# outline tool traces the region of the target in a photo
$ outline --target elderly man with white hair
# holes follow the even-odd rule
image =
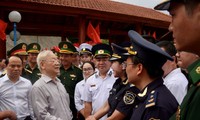
[[[71,111],[69,107],[70,102],[69,100],[69,96],[64,87],[61,83],[57,76],[59,74],[60,70],[60,63],[57,57],[53,52],[49,50],[45,50],[40,53],[39,54],[37,58],[37,63],[40,70],[42,74],[41,78],[34,83],[31,93],[31,102],[33,106],[33,110],[36,118],[38,119],[36,120],[70,120],[72,119],[72,115]]]

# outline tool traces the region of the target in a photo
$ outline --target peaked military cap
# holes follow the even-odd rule
[[[162,2],[154,7],[155,10],[169,10],[170,6],[170,5],[172,2],[183,3],[186,1],[184,0],[166,0]]]
[[[125,61],[127,57],[122,54],[127,52],[127,50],[126,49],[122,49],[125,47],[122,48],[122,46],[119,46],[113,43],[111,43],[111,45],[113,49],[113,53],[111,59],[110,57],[110,61]]]
[[[8,56],[19,55],[28,55],[26,51],[27,49],[27,44],[25,43],[20,43],[14,47],[9,51],[7,53]]]
[[[80,55],[85,54],[91,54],[92,56],[91,48],[92,50],[92,45],[91,45],[87,43],[82,43],[79,47],[79,51]]]
[[[28,45],[27,48],[27,53],[39,53],[41,48],[39,44],[37,43],[32,43]]]
[[[72,54],[78,51],[76,49],[73,45],[74,44],[70,44],[72,43],[65,41],[61,41],[63,42],[60,42],[58,46],[59,46],[60,50],[59,53]]]
[[[156,45],[150,42],[145,39],[139,34],[136,32],[132,30],[131,29],[128,33],[132,46],[131,44],[130,50],[128,50],[128,54],[124,54],[127,55],[132,55],[136,56],[141,59],[146,64],[151,64],[155,65],[155,67],[161,68],[163,65],[167,60],[173,60],[173,58],[159,47]]]
[[[92,53],[94,56],[95,57],[107,57],[105,56],[111,57],[113,53],[111,46],[110,46],[107,44],[99,43],[101,44],[97,44],[92,47]]]

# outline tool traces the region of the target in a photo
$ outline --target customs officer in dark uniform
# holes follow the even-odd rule
[[[132,111],[132,109],[136,103],[135,102],[135,98],[137,94],[138,92],[139,94],[139,89],[136,88],[133,84],[129,84],[128,81],[126,73],[126,67],[124,61],[126,60],[126,56],[120,56],[127,51],[126,50],[113,43],[112,44],[113,52],[114,52],[110,60],[112,62],[112,66],[111,67],[113,70],[114,77],[118,77],[113,85],[113,87],[110,92],[108,99],[104,105],[93,115],[88,118],[89,119],[95,120],[100,118],[106,114],[107,113],[108,118],[106,119],[113,120],[126,120],[130,119]],[[125,46],[123,47],[127,47],[129,46]]]
[[[34,84],[36,80],[38,80],[41,76],[41,74],[37,66],[36,60],[37,56],[39,53],[41,48],[39,44],[37,43],[32,43],[27,46],[28,59],[28,63],[25,67],[24,70],[25,68],[25,72],[23,72],[22,77],[24,77],[31,81],[32,84]]]
[[[74,98],[74,92],[76,84],[83,79],[82,70],[74,65],[72,63],[72,58],[73,54],[77,52],[75,47],[69,42],[63,41],[64,42],[60,42],[58,46],[59,46],[60,50],[59,55],[59,57],[61,61],[60,75],[59,78],[65,87],[66,91],[69,93],[70,99],[70,109],[72,110],[73,116],[73,120],[76,120],[77,112],[76,107],[75,109]]]
[[[126,66],[127,64],[126,70],[129,82],[135,84],[136,87],[141,91],[137,96],[135,100],[137,104],[133,109],[131,120],[168,120],[178,108],[178,103],[175,98],[172,94],[166,87],[163,83],[163,79],[162,78],[163,72],[162,68],[163,64],[168,60],[166,59],[173,60],[170,55],[165,52],[156,45],[152,43],[149,42],[143,38],[136,32],[132,30],[130,30],[128,34],[130,38],[132,45],[126,54],[128,57],[126,61]]]

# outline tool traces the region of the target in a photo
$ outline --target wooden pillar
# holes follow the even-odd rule
[[[0,38],[0,59],[6,58],[6,40],[1,40]],[[4,13],[2,9],[0,7],[0,19],[5,20],[5,19],[1,17],[4,16]],[[6,31],[5,30],[5,32],[6,32]]]
[[[66,41],[66,36],[62,35],[61,37],[61,41]]]
[[[86,34],[86,20],[84,16],[80,16],[79,19],[79,35],[78,33],[79,38],[79,42],[80,44],[84,42],[85,42]]]
[[[6,41],[4,39],[4,41],[0,39],[0,59],[6,58]]]
[[[136,24],[135,27],[135,31],[139,33],[140,34],[142,34],[142,25],[140,24]]]

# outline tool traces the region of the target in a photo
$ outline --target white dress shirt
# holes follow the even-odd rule
[[[84,99],[83,101],[84,98],[83,97],[84,93],[85,79],[81,81],[76,84],[74,97],[75,103],[75,104],[77,111],[79,111],[83,109],[84,107]]]
[[[18,120],[24,120],[25,117],[31,115],[33,115],[32,107],[31,107],[29,94],[31,90],[32,86],[31,82],[28,80],[22,77],[20,77],[18,81],[15,83],[8,79],[7,73],[4,77],[0,78],[0,111],[7,110],[13,110],[17,115]]]
[[[164,79],[164,83],[166,86],[171,92],[175,97],[179,104],[181,104],[183,99],[187,92],[188,82],[188,81],[184,74],[182,73],[180,68],[177,68],[175,69],[168,74]]]
[[[107,100],[109,96],[109,91],[111,90],[114,83],[116,79],[113,74],[113,71],[111,69],[107,72],[107,76],[103,79],[100,75],[99,77],[99,72],[96,73],[87,79],[85,86],[84,95],[84,101],[91,102],[92,102],[92,114],[94,114],[98,109],[102,107]],[[100,119],[101,120],[105,120],[107,118],[107,114]]]
[[[41,78],[35,82],[32,88],[31,95],[31,101],[33,108],[34,113],[37,120],[71,120],[72,118],[72,113],[69,107],[70,102],[68,93],[66,91],[63,85],[57,77],[55,81],[54,81],[49,77],[43,74],[42,74]]]

